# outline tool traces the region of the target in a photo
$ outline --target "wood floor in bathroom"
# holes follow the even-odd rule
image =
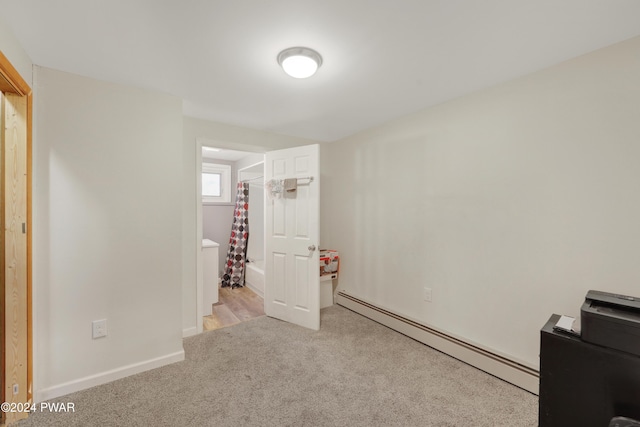
[[[265,315],[263,299],[246,286],[241,288],[232,289],[228,287],[224,288],[219,287],[219,302],[213,305],[212,315],[203,317],[204,326],[203,327],[205,331],[218,329],[233,325],[261,316]]]

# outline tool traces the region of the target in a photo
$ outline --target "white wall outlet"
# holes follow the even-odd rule
[[[101,320],[96,320],[92,322],[92,338],[95,339],[108,336],[107,335],[107,322],[106,318]]]
[[[432,302],[432,289],[430,288],[424,287],[423,290],[423,295],[424,301],[428,302]]]

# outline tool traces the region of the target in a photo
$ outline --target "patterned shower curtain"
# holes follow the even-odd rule
[[[244,272],[249,234],[248,217],[249,185],[246,183],[238,182],[235,209],[228,250],[226,264],[221,286],[235,288],[244,286]]]

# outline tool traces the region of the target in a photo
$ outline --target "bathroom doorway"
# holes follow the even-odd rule
[[[264,254],[264,154],[259,153],[226,149],[207,144],[202,144],[201,151],[201,179],[199,183],[201,225],[203,242],[210,241],[218,243],[215,280],[204,270],[202,286],[204,296],[211,292],[210,287],[215,287],[216,293],[213,304],[204,297],[201,318],[202,330],[211,330],[229,326],[264,315],[264,270],[263,266]],[[246,183],[249,193],[249,207],[248,212],[249,232],[244,273],[244,288],[221,288],[219,279],[224,274],[227,260],[227,254],[234,215],[236,196],[236,186],[239,181]]]

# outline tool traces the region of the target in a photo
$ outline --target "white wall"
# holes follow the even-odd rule
[[[181,283],[182,211],[179,203],[182,187],[182,105],[180,99],[168,95],[95,80],[41,67],[35,67],[34,220],[34,382],[37,401],[182,359]],[[91,322],[97,319],[108,319],[108,337],[96,340],[91,339]]]
[[[480,344],[537,368],[540,329],[552,313],[577,316],[587,290],[594,289],[640,296],[640,192],[637,187],[640,180],[640,38],[636,38],[519,79],[426,110],[328,145],[323,161],[330,179],[323,180],[323,241],[340,252],[342,259],[339,287],[356,296]],[[422,287],[433,288],[433,303],[423,302]]]
[[[184,116],[183,127],[183,177],[182,200],[183,217],[182,232],[182,259],[184,267],[182,277],[182,290],[183,332],[185,336],[195,333],[197,326],[197,322],[201,322],[196,313],[196,297],[198,274],[196,263],[200,242],[198,235],[202,233],[202,224],[196,209],[198,201],[196,191],[197,138],[208,139],[216,147],[243,151],[263,153],[269,150],[273,150],[317,143],[317,141],[242,128]]]
[[[5,22],[2,21],[2,16],[0,16],[0,50],[11,63],[15,69],[19,72],[22,78],[31,86],[32,82],[32,62],[31,60]]]

